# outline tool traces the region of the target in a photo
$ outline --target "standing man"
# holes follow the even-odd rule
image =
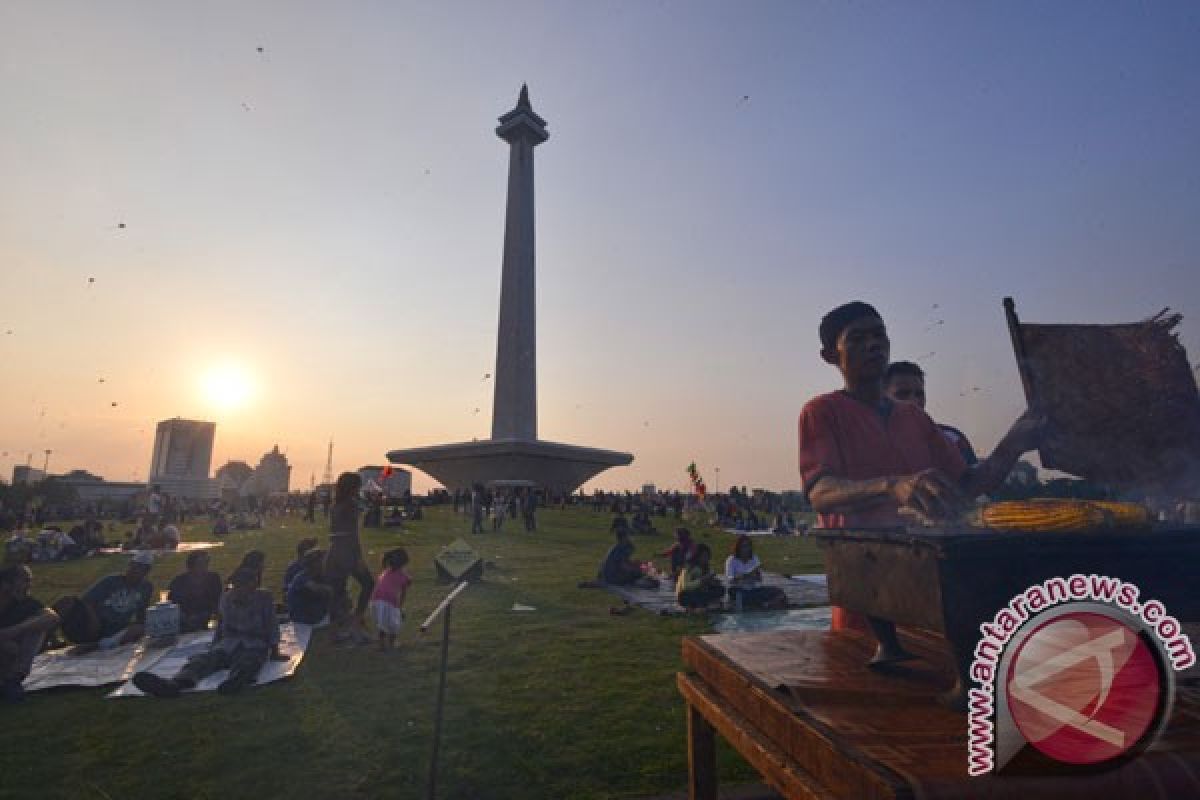
[[[890,344],[883,320],[871,305],[854,301],[830,311],[820,322],[821,358],[841,372],[843,389],[814,397],[804,407],[799,418],[799,464],[804,490],[817,513],[820,528],[878,528],[904,525],[899,510],[906,507],[933,519],[950,517],[969,500],[999,485],[1021,455],[1036,446],[1043,422],[1028,412],[1017,420],[989,458],[971,467],[918,405],[894,402],[883,393],[883,378],[889,362]],[[833,629],[870,627],[880,643],[872,664],[883,664],[907,658],[896,637],[893,624],[867,619],[834,607]]]
[[[32,579],[32,572],[25,565],[13,565],[0,569],[0,702],[15,703],[24,699],[23,682],[30,672],[35,655],[39,652],[47,634],[58,625],[58,616],[28,594]]]
[[[887,396],[895,402],[912,403],[925,411],[926,405],[925,374],[919,366],[912,362],[901,361],[889,364],[884,376],[884,390]],[[952,426],[936,423],[940,431],[960,452],[968,466],[978,463],[978,458],[966,435]]]
[[[524,522],[524,527],[527,532],[532,532],[536,531],[536,509],[537,505],[536,496],[536,492],[534,488],[530,487],[525,489],[523,500],[521,505]]]
[[[146,513],[152,522],[157,522],[159,516],[163,511],[163,499],[160,486],[156,484],[152,486],[151,491],[146,500]]]
[[[472,534],[483,534],[484,504],[484,499],[481,487],[477,486],[471,491],[470,502],[470,511],[472,518]]]

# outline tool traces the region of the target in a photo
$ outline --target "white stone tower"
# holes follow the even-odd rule
[[[534,184],[534,147],[548,140],[544,120],[531,109],[527,87],[523,86],[515,109],[500,117],[496,133],[510,145],[506,216],[494,391],[492,439],[537,440],[535,241]]]
[[[386,455],[392,463],[412,465],[431,475],[450,489],[468,488],[476,484],[500,486],[540,486],[556,492],[571,491],[601,471],[633,462],[632,454],[538,440],[537,433],[536,322],[534,166],[534,147],[547,141],[546,123],[531,107],[527,86],[522,86],[516,107],[499,118],[496,134],[510,145],[505,228],[491,440],[393,450]]]

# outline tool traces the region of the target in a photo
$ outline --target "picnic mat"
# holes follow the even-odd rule
[[[132,554],[142,552],[146,552],[156,556],[166,555],[174,553],[184,553],[193,551],[211,549],[224,546],[224,542],[181,542],[176,549],[125,549],[117,547],[98,548],[92,552],[102,555],[123,554]]]
[[[766,611],[759,613],[729,613],[717,614],[712,617],[713,631],[717,633],[754,632],[777,630],[829,630],[831,625],[831,607],[825,606],[805,609],[791,609],[783,611]]]
[[[94,687],[126,682],[139,670],[149,670],[170,677],[192,653],[205,648],[211,640],[212,630],[182,635],[174,646],[166,648],[147,648],[144,641],[107,650],[96,650],[80,656],[70,656],[67,648],[45,652],[35,657],[30,675],[24,682],[26,692],[65,686]],[[258,683],[265,683],[291,676],[302,659],[311,636],[311,626],[289,623],[281,625],[281,651],[291,658],[286,662],[269,662],[260,672]],[[227,672],[222,671],[203,682],[196,690],[214,689]],[[127,684],[109,696],[125,696],[142,694],[131,684]]]
[[[829,597],[824,574],[786,576],[764,571],[761,586],[781,588],[787,596],[789,607],[801,608],[830,605]],[[668,580],[662,581],[657,589],[641,589],[621,586],[603,585],[607,590],[620,596],[628,602],[654,612],[668,615],[684,613],[684,609],[676,603],[674,583]]]
[[[128,680],[134,672],[162,656],[166,649],[147,649],[143,641],[106,650],[95,650],[85,655],[73,656],[68,654],[69,648],[43,652],[35,657],[30,674],[22,684],[27,692],[64,686],[96,687]]]
[[[303,658],[310,640],[313,626],[290,622],[280,626],[280,652],[289,657],[287,661],[268,661],[259,671],[256,682],[260,685],[280,680],[292,676]],[[137,670],[147,670],[163,678],[171,678],[180,670],[191,655],[205,651],[211,642],[212,630],[181,636],[177,644],[164,650],[162,655],[151,664],[142,664]],[[187,692],[214,691],[228,675],[228,670],[221,670],[207,677]],[[145,696],[127,678],[124,684],[109,694],[108,697]]]

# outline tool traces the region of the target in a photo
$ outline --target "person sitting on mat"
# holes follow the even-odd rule
[[[670,558],[672,580],[677,579],[680,572],[695,553],[697,542],[693,539],[689,530],[683,527],[678,527],[675,533],[676,541],[666,550],[659,555]]]
[[[95,583],[81,596],[66,596],[55,602],[52,607],[61,619],[62,635],[76,646],[71,653],[79,655],[98,648],[107,649],[137,641],[144,633],[145,612],[153,595],[154,587],[147,579],[153,562],[153,556],[146,551],[133,554],[125,574],[106,576]]]
[[[9,565],[0,570],[0,701],[10,703],[20,702],[24,697],[23,682],[31,670],[34,657],[40,650],[47,634],[58,625],[58,616],[28,594],[32,579],[32,572],[25,565]]]
[[[619,527],[615,533],[616,542],[609,550],[601,566],[599,578],[602,582],[617,586],[636,586],[640,588],[657,588],[657,581],[643,575],[640,565],[632,559],[634,547],[627,527]]]
[[[223,587],[220,575],[209,569],[210,557],[206,551],[197,550],[189,553],[186,558],[186,571],[173,578],[168,587],[168,599],[180,607],[180,631],[184,633],[205,630],[217,611]]]
[[[259,588],[259,575],[253,568],[239,567],[230,578],[230,587],[221,597],[216,631],[209,649],[191,656],[177,674],[171,678],[164,678],[147,671],[140,671],[133,676],[132,682],[142,692],[157,697],[177,697],[183,690],[192,688],[208,676],[223,669],[229,669],[229,675],[216,689],[221,695],[235,694],[253,682],[268,659],[287,660],[277,653],[280,635],[272,597],[269,591]]]
[[[314,537],[300,539],[296,546],[296,559],[288,565],[285,571],[281,590],[286,604],[287,598],[287,594],[292,581],[303,568],[302,562],[306,553],[318,546],[318,540]]]
[[[693,610],[703,609],[720,600],[726,591],[719,578],[711,571],[711,549],[705,544],[699,544],[692,559],[678,577],[676,587],[676,599],[679,605],[686,609]]]
[[[762,586],[762,572],[760,559],[753,553],[753,543],[751,537],[743,534],[736,538],[731,554],[725,561],[725,579],[728,586],[729,599],[737,609],[781,609],[787,606],[787,597],[781,588]]]
[[[334,589],[324,581],[324,564],[327,552],[317,547],[306,552],[300,561],[300,568],[288,584],[286,595],[286,603],[289,616],[295,622],[311,625],[319,624],[329,615]]]

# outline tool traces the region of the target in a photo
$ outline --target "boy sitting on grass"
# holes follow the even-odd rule
[[[272,597],[269,591],[259,588],[259,575],[253,568],[239,567],[230,578],[231,587],[221,596],[217,628],[212,643],[207,651],[193,655],[173,678],[166,679],[147,671],[137,672],[132,679],[135,686],[145,693],[157,697],[177,697],[183,690],[192,688],[212,673],[228,668],[230,674],[218,687],[218,693],[225,695],[235,694],[254,681],[259,671],[268,659],[287,660],[277,652],[280,635]]]
[[[333,595],[333,588],[323,581],[325,552],[321,549],[309,549],[299,561],[299,569],[288,583],[286,594],[286,604],[288,613],[292,621],[310,625],[318,625],[328,616]]]

